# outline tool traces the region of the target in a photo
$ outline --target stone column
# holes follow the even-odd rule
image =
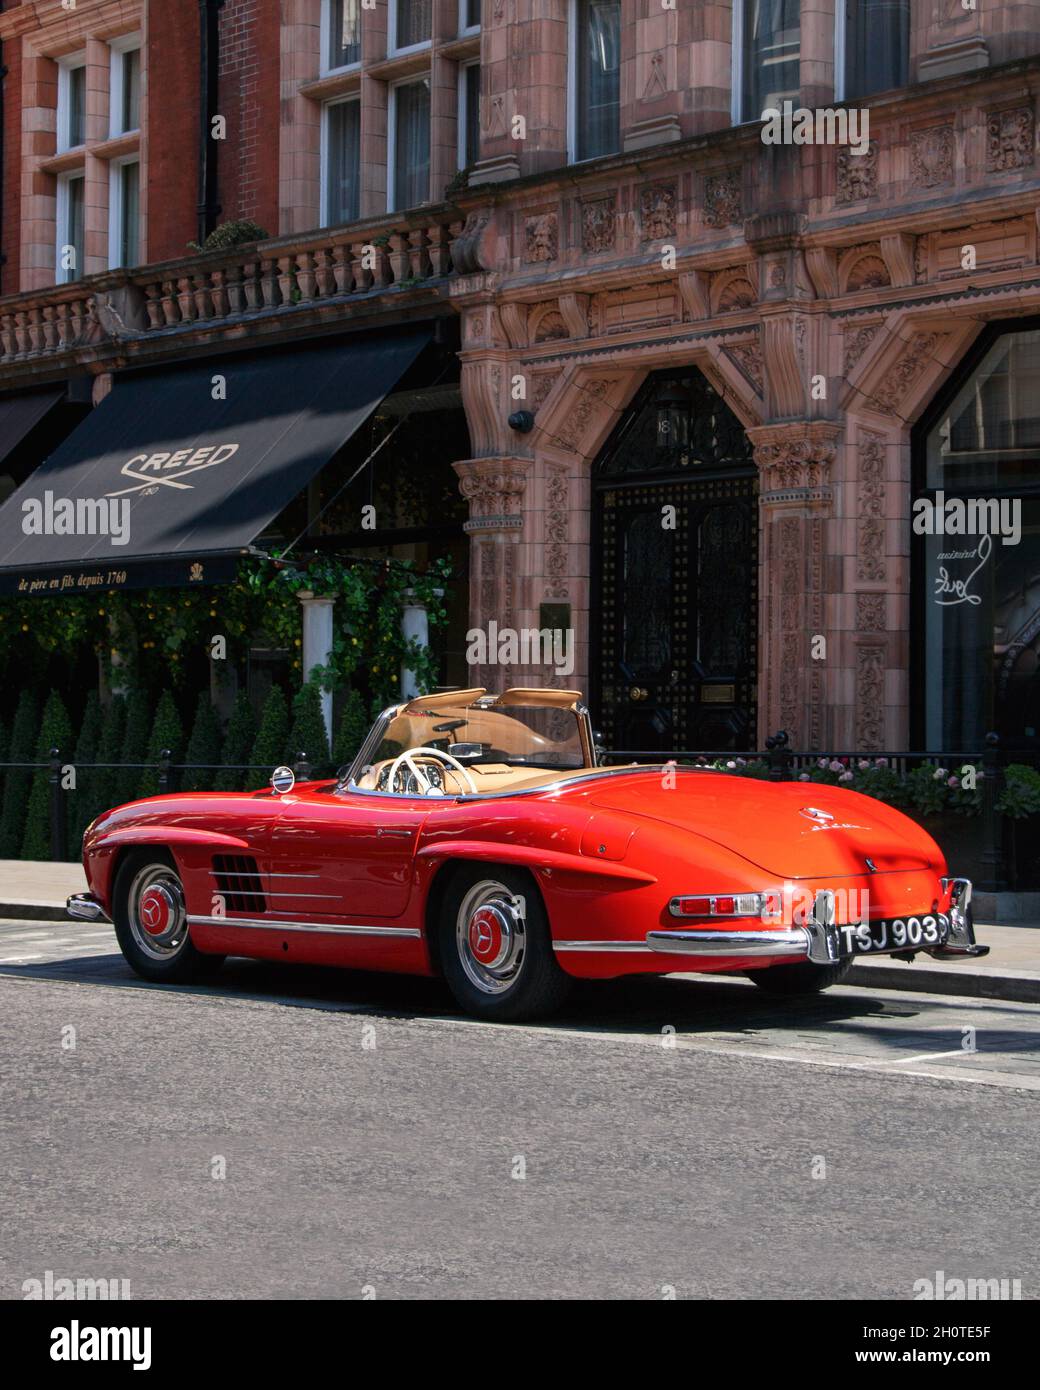
[[[831,471],[841,428],[830,422],[803,421],[758,427],[748,431],[760,473],[760,584],[759,728],[763,737],[784,728],[795,750],[814,750],[826,747],[831,733],[826,724],[828,657],[837,655],[826,598],[834,586],[828,572],[829,524],[834,513]]]
[[[406,642],[414,639],[423,650],[429,646],[429,624],[426,606],[417,596],[414,590],[405,590],[402,597],[401,632]],[[401,700],[410,700],[420,693],[416,673],[402,663],[401,670]],[[434,590],[438,598],[443,595],[444,590]]]
[[[297,594],[303,608],[303,668],[304,680],[310,680],[312,672],[316,666],[327,666],[332,657],[334,628],[333,624],[335,595],[318,596],[311,591],[302,590]],[[332,692],[321,688],[320,693],[322,715],[330,745],[332,741]]]
[[[77,278],[103,271],[109,266],[109,222],[110,162],[88,153],[85,160],[84,250],[85,264],[77,268]],[[107,140],[109,135],[110,50],[108,44],[98,39],[88,39],[86,47],[86,133],[89,144]]]
[[[509,669],[497,664],[496,631],[516,628],[518,555],[524,522],[522,513],[523,499],[533,462],[530,458],[497,456],[459,461],[453,465],[460,478],[460,490],[470,505],[470,517],[464,528],[470,537],[470,623],[467,646],[471,683],[495,690],[509,686]]]
[[[480,158],[470,178],[471,187],[558,167],[567,155],[567,82],[568,40],[567,9],[562,0],[555,0],[551,5],[521,6],[514,10],[498,4],[484,4],[481,50],[483,93],[481,103]]]

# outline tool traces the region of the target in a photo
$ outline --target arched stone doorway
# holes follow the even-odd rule
[[[590,622],[590,695],[593,712],[608,749],[637,752],[755,748],[756,742],[758,525],[756,465],[742,423],[696,367],[689,366],[651,374],[597,457],[593,472],[592,563],[593,593]]]

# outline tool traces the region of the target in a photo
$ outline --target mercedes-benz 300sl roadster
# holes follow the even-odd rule
[[[417,697],[382,713],[351,766],[336,779],[296,783],[289,768],[276,769],[270,787],[256,793],[174,793],[126,804],[99,817],[86,831],[83,856],[90,891],[68,899],[69,915],[90,919],[110,915],[128,964],[148,981],[185,981],[210,972],[228,955],[443,977],[463,1009],[488,1019],[519,1020],[551,1012],[562,1003],[573,980],[646,973],[711,972],[743,974],[780,995],[814,992],[839,982],[859,957],[882,954],[957,959],[986,953],[973,937],[970,882],[949,874],[940,848],[918,824],[890,806],[853,791],[805,782],[770,782],[674,764],[599,767],[588,713],[576,692],[512,688],[497,696],[472,689]]]

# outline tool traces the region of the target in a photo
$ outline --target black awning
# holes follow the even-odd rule
[[[99,589],[199,582],[224,582],[232,576],[237,559],[365,421],[430,340],[428,329],[365,335],[246,357],[211,359],[193,366],[121,379],[110,394],[0,508],[0,591],[57,595]]]
[[[65,398],[65,389],[59,389],[0,399],[0,466],[43,419],[51,409]]]

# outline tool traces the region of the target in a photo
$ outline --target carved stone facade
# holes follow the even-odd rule
[[[458,0],[434,0],[430,50],[387,54],[386,7],[364,8],[361,69],[321,73],[321,0],[262,7],[282,47],[256,97],[270,157],[266,200],[239,209],[273,231],[265,242],[172,264],[194,231],[195,141],[180,161],[145,118],[137,147],[142,159],[142,246],[157,268],[107,269],[109,165],[135,144],[110,149],[102,109],[111,64],[105,39],[144,30],[147,58],[194,8],[132,0],[82,0],[76,7],[8,5],[0,13],[5,65],[7,183],[0,316],[0,386],[5,395],[52,385],[73,369],[97,376],[263,342],[447,320],[440,344],[456,343],[470,455],[455,465],[469,509],[471,623],[537,624],[543,603],[568,608],[578,639],[573,685],[589,689],[595,473],[603,449],[652,372],[698,370],[748,433],[758,472],[758,737],[784,727],[796,746],[894,747],[908,739],[909,545],[913,429],[988,324],[1040,315],[1040,188],[1035,95],[1040,86],[1039,0],[967,8],[954,0],[913,5],[908,87],[872,101],[865,153],[840,145],[763,146],[758,122],[733,123],[730,1],[623,7],[617,149],[601,158],[573,162],[573,111],[567,111],[568,5],[485,3],[481,28],[460,33]],[[56,188],[81,156],[55,150],[57,61],[86,47],[90,76],[87,282],[54,285]],[[389,214],[386,140],[393,87],[429,75],[431,89],[430,196]],[[361,104],[362,192],[357,225],[320,226],[324,105],[358,96]],[[803,104],[833,107],[834,0],[802,9]],[[481,63],[479,156],[460,177],[455,98],[461,66]],[[190,210],[188,230],[170,220],[169,207]],[[473,673],[496,687],[508,672]],[[37,143],[18,148],[24,125]]]

